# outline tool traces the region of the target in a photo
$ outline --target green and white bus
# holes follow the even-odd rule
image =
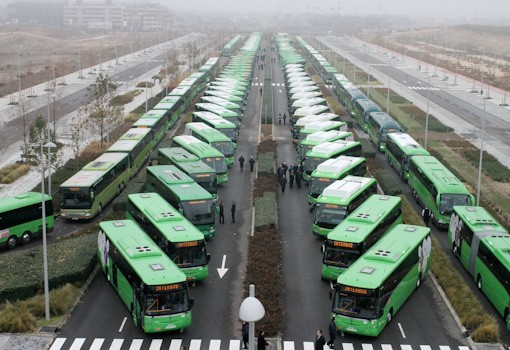
[[[308,82],[291,83],[288,88],[288,95],[290,96],[296,93],[302,93],[307,92],[320,91],[320,89],[312,80]]]
[[[226,119],[218,115],[211,112],[192,112],[192,122],[201,122],[219,131],[229,138],[232,142],[236,143],[238,138],[238,126]]]
[[[291,128],[292,138],[297,139],[300,131],[307,125],[312,123],[324,121],[340,121],[340,116],[336,114],[332,113],[323,113],[316,115],[311,115],[298,119],[294,125],[293,124]]]
[[[244,99],[246,99],[248,93],[247,89],[241,87],[229,86],[213,85],[209,85],[208,88],[210,90],[223,92],[227,93],[231,95],[242,97]]]
[[[459,258],[461,263],[477,283],[478,288],[484,293],[495,308],[504,319],[507,329],[510,330],[510,258],[508,254],[510,250],[510,233],[482,207],[466,206],[454,206],[448,232],[449,241],[454,255]]]
[[[127,153],[105,153],[86,165],[78,172],[61,184],[59,191],[61,197],[60,214],[62,218],[75,220],[86,219],[90,219],[94,217],[103,210],[104,206],[116,197],[124,189],[128,182],[130,177],[129,164],[129,157]]]
[[[323,121],[318,121],[307,124],[298,132],[297,142],[301,142],[309,135],[317,132],[324,131],[347,131],[347,123],[340,121],[328,120]]]
[[[24,244],[28,244],[32,238],[42,232],[42,207],[43,197],[41,193],[31,192],[27,192],[13,196],[0,199],[0,247],[7,247],[7,249],[14,249],[19,243]],[[44,194],[44,204],[47,232],[53,232],[54,220],[53,204],[51,196]]]
[[[230,167],[234,162],[235,143],[230,140],[227,136],[218,130],[207,125],[207,124],[200,122],[191,122],[186,124],[184,135],[191,135],[202,141],[207,143],[215,148],[222,153],[225,157],[227,161],[227,165]]]
[[[364,131],[368,131],[368,124],[369,114],[372,112],[381,112],[379,106],[368,98],[355,99],[353,111],[354,112],[353,116],[360,127]]]
[[[131,177],[134,177],[138,171],[149,158],[150,153],[155,146],[155,142],[152,136],[150,129],[144,128],[131,128],[124,134],[112,145],[107,149],[107,153],[128,153],[129,171]]]
[[[150,128],[153,137],[153,141],[156,145],[165,135],[167,130],[167,124],[166,117],[162,116],[158,118],[150,117],[145,117],[143,116],[137,120],[132,126],[132,128]]]
[[[192,154],[180,147],[173,147],[169,148],[158,148],[158,165],[174,165],[191,177],[194,181],[205,189],[214,196],[216,196],[217,190],[217,176],[215,170],[211,167],[203,162],[196,156]]]
[[[222,107],[216,104],[212,103],[196,103],[195,106],[197,112],[207,112],[215,114],[236,125],[236,128],[239,129],[240,122],[241,118],[237,113],[231,110]]]
[[[314,97],[312,98],[306,98],[297,100],[292,103],[291,108],[291,114],[293,114],[296,110],[300,108],[313,106],[317,105],[321,105],[328,106],[326,99],[321,97]]]
[[[345,92],[346,96],[346,103],[345,105],[347,110],[351,116],[355,115],[354,111],[354,107],[356,100],[361,99],[367,99],[366,95],[360,90],[359,89],[354,87],[349,87],[351,88],[347,88]]]
[[[189,295],[188,287],[185,275],[142,230],[136,223],[130,220],[100,221],[98,236],[98,248],[97,252],[101,270],[105,275],[110,284],[114,287],[122,301],[131,313],[134,323],[146,333],[151,333],[180,330],[191,326],[191,311],[194,301]]]
[[[189,135],[182,135],[176,136],[172,139],[172,147],[181,147],[198,157],[205,163],[215,169],[217,176],[217,180],[218,184],[226,183],[228,180],[228,166],[225,157],[218,150],[206,143],[201,141],[194,137]]]
[[[368,336],[378,336],[413,292],[420,286],[430,267],[431,255],[431,242],[430,229],[426,227],[406,225],[401,224],[396,226],[388,232],[374,245],[358,259],[343,273],[338,278],[334,290],[331,316],[336,316],[335,324],[339,331]]]
[[[347,269],[363,254],[370,248],[389,230],[395,226],[402,223],[402,217],[401,198],[397,196],[387,196],[374,194],[349,215],[327,235],[327,240],[322,244],[323,249],[322,270],[321,275],[323,279],[336,281],[339,275]]]
[[[318,197],[314,207],[313,222],[312,231],[314,235],[325,237],[339,224],[353,211],[357,208],[370,196],[377,193],[377,181],[372,178],[354,176],[348,175],[344,179],[335,181],[323,190],[322,194]]]
[[[244,106],[241,106],[243,105],[228,101],[222,98],[214,96],[202,96],[201,99],[204,103],[212,103],[217,105],[223,108],[230,110],[238,115],[242,118],[243,116]]]
[[[182,108],[182,112],[183,112],[189,107],[193,100],[196,95],[194,95],[194,91],[192,87],[188,85],[184,86],[180,86],[175,87],[168,95],[170,97],[178,98],[181,100]]]
[[[405,133],[388,133],[385,146],[386,150],[386,154],[390,166],[394,168],[401,178],[405,181],[407,181],[409,177],[409,168],[410,160],[413,156],[422,155],[430,155],[430,153],[425,149],[409,135]]]
[[[178,210],[207,237],[211,237],[215,235],[215,231],[214,198],[211,194],[174,166],[168,165],[155,166],[147,167],[147,171],[145,189],[148,192],[157,192],[171,205]]]
[[[446,228],[450,221],[450,217],[453,211],[453,206],[470,206],[474,205],[474,198],[459,179],[453,174],[438,160],[432,156],[413,156],[410,161],[408,182],[411,188],[414,197],[420,202],[422,206],[430,209],[433,221],[438,227]]]
[[[290,120],[291,125],[294,125],[297,121],[299,119],[306,116],[315,115],[323,113],[329,113],[331,112],[329,107],[324,105],[314,105],[316,106],[303,107],[298,109],[291,115]]]
[[[304,159],[303,170],[303,179],[307,182],[310,180],[312,172],[316,169],[319,164],[329,159],[337,157],[341,155],[356,157],[361,157],[361,143],[357,141],[338,140],[333,142],[325,142],[313,147],[312,150],[308,151]]]
[[[322,194],[323,190],[335,181],[343,179],[346,175],[360,176],[362,177],[366,175],[367,166],[365,157],[351,157],[342,155],[336,158],[329,159],[318,165],[316,169],[312,172],[309,185],[308,200],[308,204],[312,206],[315,205],[316,201],[320,194]]]
[[[323,95],[321,91],[313,91],[311,92],[300,92],[290,95],[288,100],[288,104],[289,108],[295,101],[303,99],[307,99],[319,97],[322,97]]]
[[[208,277],[208,263],[211,257],[207,253],[204,235],[191,223],[185,218],[173,207],[157,193],[139,193],[129,195],[126,212],[126,219],[134,220],[142,229],[185,274],[188,282],[193,282],[203,280]]]
[[[371,112],[368,117],[367,128],[367,132],[371,140],[382,153],[385,149],[385,145],[388,133],[395,133],[404,131],[399,124],[395,121],[387,114],[383,112]]]
[[[149,113],[154,111],[155,112],[163,111],[165,116],[167,117],[167,129],[170,129],[177,122],[184,111],[184,107],[182,101],[182,96],[177,95],[173,96],[166,96],[157,103]]]
[[[353,136],[351,132],[339,131],[328,131],[324,132],[318,132],[308,135],[303,141],[299,142],[296,148],[298,154],[298,158],[300,161],[304,159],[307,152],[312,150],[316,146],[322,143],[327,142],[334,142],[338,140],[342,140],[353,141]]]

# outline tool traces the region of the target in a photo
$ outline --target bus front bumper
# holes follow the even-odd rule
[[[181,268],[181,270],[185,273],[187,281],[190,282],[198,281],[206,279],[208,276],[208,267],[207,265],[205,266],[200,266],[189,268]]]
[[[378,336],[386,324],[387,322],[385,319],[381,320],[365,320],[347,317],[346,316],[335,314],[336,318],[335,323],[337,330],[349,333],[357,334],[361,335],[374,337]]]
[[[322,264],[322,266],[321,275],[323,279],[330,280],[336,282],[337,278],[343,273],[344,269],[330,265]]]
[[[79,210],[61,209],[60,213],[60,217],[70,220],[84,220],[93,218],[96,215],[91,210],[87,210],[83,211],[84,210]]]
[[[163,332],[182,329],[189,327],[191,324],[191,312],[186,312],[188,313],[183,313],[174,315],[156,316],[149,316],[145,315],[144,318],[143,331],[146,333],[150,333]]]
[[[217,183],[219,184],[226,183],[228,180],[228,174],[226,173],[224,174],[218,174],[217,177]]]
[[[313,224],[312,231],[313,229],[313,234],[316,236],[326,237],[331,231],[331,229],[326,228],[322,228],[318,226],[315,224]]]
[[[215,234],[215,225],[213,224],[211,225],[200,225],[196,226],[204,236],[205,238],[209,238],[214,236]]]

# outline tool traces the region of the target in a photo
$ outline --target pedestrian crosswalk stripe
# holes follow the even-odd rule
[[[295,350],[294,346],[294,342],[292,341],[284,341],[283,344],[283,349],[286,350]]]
[[[431,350],[431,347],[428,345],[420,345],[420,349],[423,350]]]
[[[109,349],[112,350],[120,350],[124,341],[124,339],[114,339]]]
[[[85,338],[76,338],[73,343],[70,349],[71,350],[77,350],[81,349],[81,347],[85,341]]]
[[[381,344],[382,350],[392,350],[392,346],[389,344]]]
[[[412,350],[412,346],[410,345],[401,345],[401,350]]]
[[[450,347],[448,346],[440,346],[440,350],[450,350]]]
[[[159,350],[161,348],[163,340],[161,339],[153,339],[150,346],[149,350]]]
[[[100,350],[103,343],[105,339],[103,338],[95,338],[89,350]]]
[[[459,346],[459,348],[458,346],[459,350],[470,350],[468,346]]]
[[[342,346],[344,350],[354,350],[354,347],[352,343],[342,343]]]
[[[181,346],[182,340],[183,339],[173,339],[171,342],[169,350],[179,350]]]
[[[57,338],[53,343],[49,350],[57,350],[61,349],[66,340],[66,338]]]
[[[192,339],[190,343],[189,350],[200,350],[201,340],[199,339]]]
[[[241,346],[241,341],[239,340],[230,340],[229,350],[239,350]]]
[[[220,350],[220,348],[221,340],[216,339],[212,339],[210,342],[209,350]]]
[[[133,340],[129,349],[130,350],[140,350],[143,343],[143,339],[133,339]]]
[[[373,350],[373,345],[371,344],[362,344],[362,349],[365,350]]]
[[[303,346],[304,350],[314,350],[315,346],[314,348],[314,343],[312,342],[303,342]]]

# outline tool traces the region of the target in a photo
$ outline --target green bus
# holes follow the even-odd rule
[[[134,220],[142,229],[184,273],[188,282],[193,282],[203,280],[208,277],[208,264],[210,257],[207,252],[204,235],[191,223],[185,218],[173,207],[157,193],[137,193],[139,194],[129,194],[126,212],[126,219]]]
[[[236,143],[238,138],[238,126],[226,119],[218,115],[211,112],[192,112],[192,122],[201,122],[219,131],[229,138],[232,142]]]
[[[75,220],[86,219],[91,219],[101,212],[105,205],[115,198],[126,186],[130,178],[129,157],[128,153],[105,153],[86,165],[78,172],[61,184],[59,190],[61,199],[60,210],[60,214],[62,218]]]
[[[341,121],[327,120],[322,121],[318,121],[307,124],[298,132],[297,142],[301,142],[309,135],[317,132],[324,131],[347,131],[347,123]]]
[[[297,139],[300,131],[307,125],[312,123],[324,121],[341,121],[339,115],[332,113],[323,113],[316,115],[311,115],[298,119],[294,125],[293,124],[291,128],[292,138]]]
[[[320,91],[320,90],[319,86],[315,85],[315,82],[311,81],[307,82],[303,82],[291,83],[288,88],[288,96],[290,96],[296,93],[302,93],[307,92]]]
[[[178,210],[207,237],[211,237],[215,235],[215,218],[213,206],[214,202],[213,196],[176,167],[171,165],[159,165],[155,166],[147,167],[147,171],[145,189],[148,192],[157,192],[171,205]]]
[[[231,95],[242,97],[243,99],[247,99],[248,90],[242,87],[231,86],[213,85],[209,85],[208,88],[210,90],[223,92],[227,93]]]
[[[150,117],[142,117],[135,122],[132,126],[132,128],[146,128],[150,129],[153,137],[153,141],[156,145],[165,136],[167,129],[167,123],[166,118],[162,116],[158,118]]]
[[[34,236],[42,232],[42,208],[43,197],[41,193],[33,192],[27,192],[13,196],[0,199],[0,247],[5,247],[8,249],[14,249],[19,243],[24,244],[28,244]],[[44,194],[44,203],[46,226],[47,232],[52,232],[54,227],[54,219],[53,204],[51,196]]]
[[[367,132],[371,141],[372,141],[381,152],[384,152],[388,132],[389,133],[403,132],[403,130],[399,124],[395,121],[387,114],[383,112],[370,112],[368,117],[367,128]]]
[[[169,148],[158,148],[158,165],[174,165],[193,179],[194,181],[205,189],[215,197],[217,192],[217,176],[215,170],[211,167],[203,162],[196,156],[192,154],[180,147],[173,147]]]
[[[420,202],[423,207],[427,207],[431,212],[433,221],[436,226],[444,228],[448,226],[454,206],[470,206],[474,205],[474,198],[459,179],[453,174],[438,160],[432,156],[413,156],[410,161],[408,182],[411,188],[414,197]]]
[[[448,235],[453,253],[477,283],[478,288],[482,291],[504,319],[507,329],[510,330],[510,259],[508,253],[510,249],[510,235],[507,230],[488,213],[483,207],[465,206],[454,206],[449,226]]]
[[[205,163],[215,169],[217,176],[217,180],[218,184],[226,183],[228,180],[228,169],[226,159],[218,150],[206,143],[201,141],[194,137],[189,135],[182,135],[176,136],[172,139],[172,147],[180,147],[197,156]]]
[[[377,193],[377,181],[372,178],[354,176],[348,175],[341,180],[337,180],[324,189],[322,193],[318,198],[314,206],[313,222],[312,231],[315,236],[326,236],[353,211],[357,208],[370,196]]]
[[[307,152],[312,150],[313,147],[325,142],[333,142],[338,140],[342,140],[353,141],[353,136],[351,132],[339,131],[321,131],[323,132],[318,132],[308,135],[303,141],[299,142],[296,148],[298,154],[298,158],[300,161],[304,159]]]
[[[333,92],[337,97],[342,105],[345,106],[347,105],[348,98],[346,93],[347,89],[351,88],[355,88],[354,87],[353,83],[348,80],[343,74],[337,74],[333,76],[332,84]]]
[[[194,301],[189,295],[188,286],[185,275],[142,230],[136,223],[130,220],[100,221],[98,236],[98,248],[97,252],[101,270],[105,275],[110,284],[114,287],[122,301],[130,311],[135,325],[139,327],[146,333],[180,330],[191,326],[191,311]]]
[[[240,115],[233,111],[222,107],[216,104],[212,103],[196,103],[195,106],[197,112],[207,112],[215,114],[234,124],[238,130],[239,128],[241,119]]]
[[[394,168],[401,178],[405,181],[407,181],[409,177],[409,168],[410,160],[413,156],[430,155],[430,153],[425,149],[409,135],[405,133],[388,133],[385,146],[386,150],[386,155],[390,166]]]
[[[313,97],[311,98],[306,98],[297,100],[292,103],[291,108],[291,114],[293,114],[296,110],[300,108],[318,105],[321,105],[328,106],[327,100],[325,98],[319,97]]]
[[[316,169],[312,172],[309,185],[308,200],[308,204],[311,206],[315,205],[317,199],[320,194],[322,194],[323,190],[335,181],[340,180],[348,175],[359,176],[365,176],[367,169],[366,159],[362,157],[353,157],[340,155],[339,157],[329,159],[318,165]]]
[[[399,224],[388,232],[374,245],[358,259],[343,273],[339,276],[335,285],[331,316],[336,316],[335,324],[339,331],[368,336],[378,336],[413,292],[420,286],[430,267],[431,255],[431,242],[430,229],[426,227]]]
[[[295,101],[303,99],[308,99],[318,97],[322,97],[323,95],[321,91],[313,91],[311,92],[300,92],[290,95],[288,99],[288,107],[290,108]]]
[[[124,134],[112,145],[107,149],[106,153],[127,153],[128,155],[130,177],[134,177],[138,171],[149,158],[150,153],[155,146],[155,142],[152,136],[150,129],[144,128],[131,128]]]
[[[201,99],[204,103],[212,103],[217,105],[223,108],[230,110],[238,115],[242,118],[243,116],[244,106],[241,105],[233,102],[228,101],[222,98],[214,96],[202,96]]]
[[[246,101],[242,98],[225,92],[213,90],[208,90],[204,91],[204,96],[212,96],[221,98],[234,103],[241,104],[244,106]]]
[[[313,147],[312,150],[308,151],[304,159],[302,178],[307,182],[310,180],[312,172],[316,169],[319,164],[329,159],[337,157],[341,155],[356,157],[361,157],[361,143],[357,141],[338,140],[333,142],[325,142]]]
[[[370,248],[390,229],[399,224],[402,224],[402,217],[401,198],[397,196],[390,196],[374,194],[349,215],[327,235],[327,239],[322,246],[323,251],[322,268],[321,275],[323,279],[336,281],[339,275],[343,273],[363,254]]]
[[[215,148],[222,153],[225,157],[227,161],[227,165],[230,167],[234,162],[235,143],[231,141],[228,137],[217,129],[213,128],[206,124],[201,122],[191,122],[186,124],[184,135],[191,135],[202,141],[207,143]]]
[[[194,94],[195,92],[192,87],[193,86],[188,85],[180,86],[180,85],[176,87],[170,92],[169,92],[168,96],[171,97],[177,98],[181,100],[182,108],[182,112],[184,112],[189,107],[193,100],[196,95]]]
[[[166,96],[157,103],[149,113],[153,111],[163,111],[165,116],[167,117],[167,129],[171,129],[176,122],[177,122],[184,111],[185,110],[182,101],[182,96],[177,95],[173,96]]]
[[[291,125],[294,125],[297,121],[299,119],[306,116],[315,115],[323,113],[329,113],[331,112],[329,107],[324,105],[314,105],[316,106],[303,107],[298,109],[291,115],[290,120]]]
[[[355,99],[353,111],[353,116],[358,124],[362,130],[366,132],[368,129],[368,124],[369,114],[372,112],[381,112],[379,106],[368,98]]]

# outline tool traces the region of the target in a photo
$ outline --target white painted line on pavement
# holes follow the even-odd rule
[[[373,345],[371,344],[364,344],[366,343],[362,344],[362,350],[373,350]]]
[[[216,339],[213,339],[210,341],[209,350],[220,350],[221,340]]]
[[[143,339],[133,339],[133,340],[130,346],[129,350],[140,350],[143,343]]]
[[[450,346],[440,346],[440,350],[450,350]]]
[[[229,346],[229,350],[239,350],[241,346],[241,341],[239,340],[230,340]]]
[[[283,350],[293,350],[295,349],[294,344],[294,342],[292,341],[284,341],[283,344]]]
[[[53,343],[49,350],[60,350],[62,347],[66,340],[66,338],[57,338]]]
[[[352,343],[342,343],[342,348],[345,350],[354,350],[354,347]]]
[[[411,345],[403,344],[401,346],[401,350],[412,350],[412,346]]]
[[[124,339],[120,339],[116,338],[118,339],[114,339],[109,349],[110,350],[120,350],[124,341]]]
[[[303,349],[306,350],[314,350],[315,348],[314,343],[312,342],[303,342]]]
[[[69,350],[80,350],[82,346],[85,341],[85,338],[76,338],[71,346]]]
[[[179,350],[182,343],[182,339],[173,339],[171,342],[169,350]]]
[[[153,339],[150,346],[149,350],[159,350],[161,347],[163,340],[161,339]]]
[[[201,340],[199,339],[192,339],[190,343],[189,350],[200,350],[201,342]]]
[[[381,346],[382,350],[392,350],[392,345],[390,344],[381,344]]]
[[[92,344],[91,345],[89,350],[100,350],[103,343],[105,339],[103,338],[95,338]]]
[[[124,317],[124,318],[118,332],[122,332],[122,331],[127,319],[127,317]]]
[[[420,345],[420,350],[431,350],[431,346],[427,345]]]
[[[401,332],[403,338],[405,339],[406,337],[405,333],[401,324],[402,323],[398,323],[398,326]],[[412,350],[411,348],[410,350]]]

